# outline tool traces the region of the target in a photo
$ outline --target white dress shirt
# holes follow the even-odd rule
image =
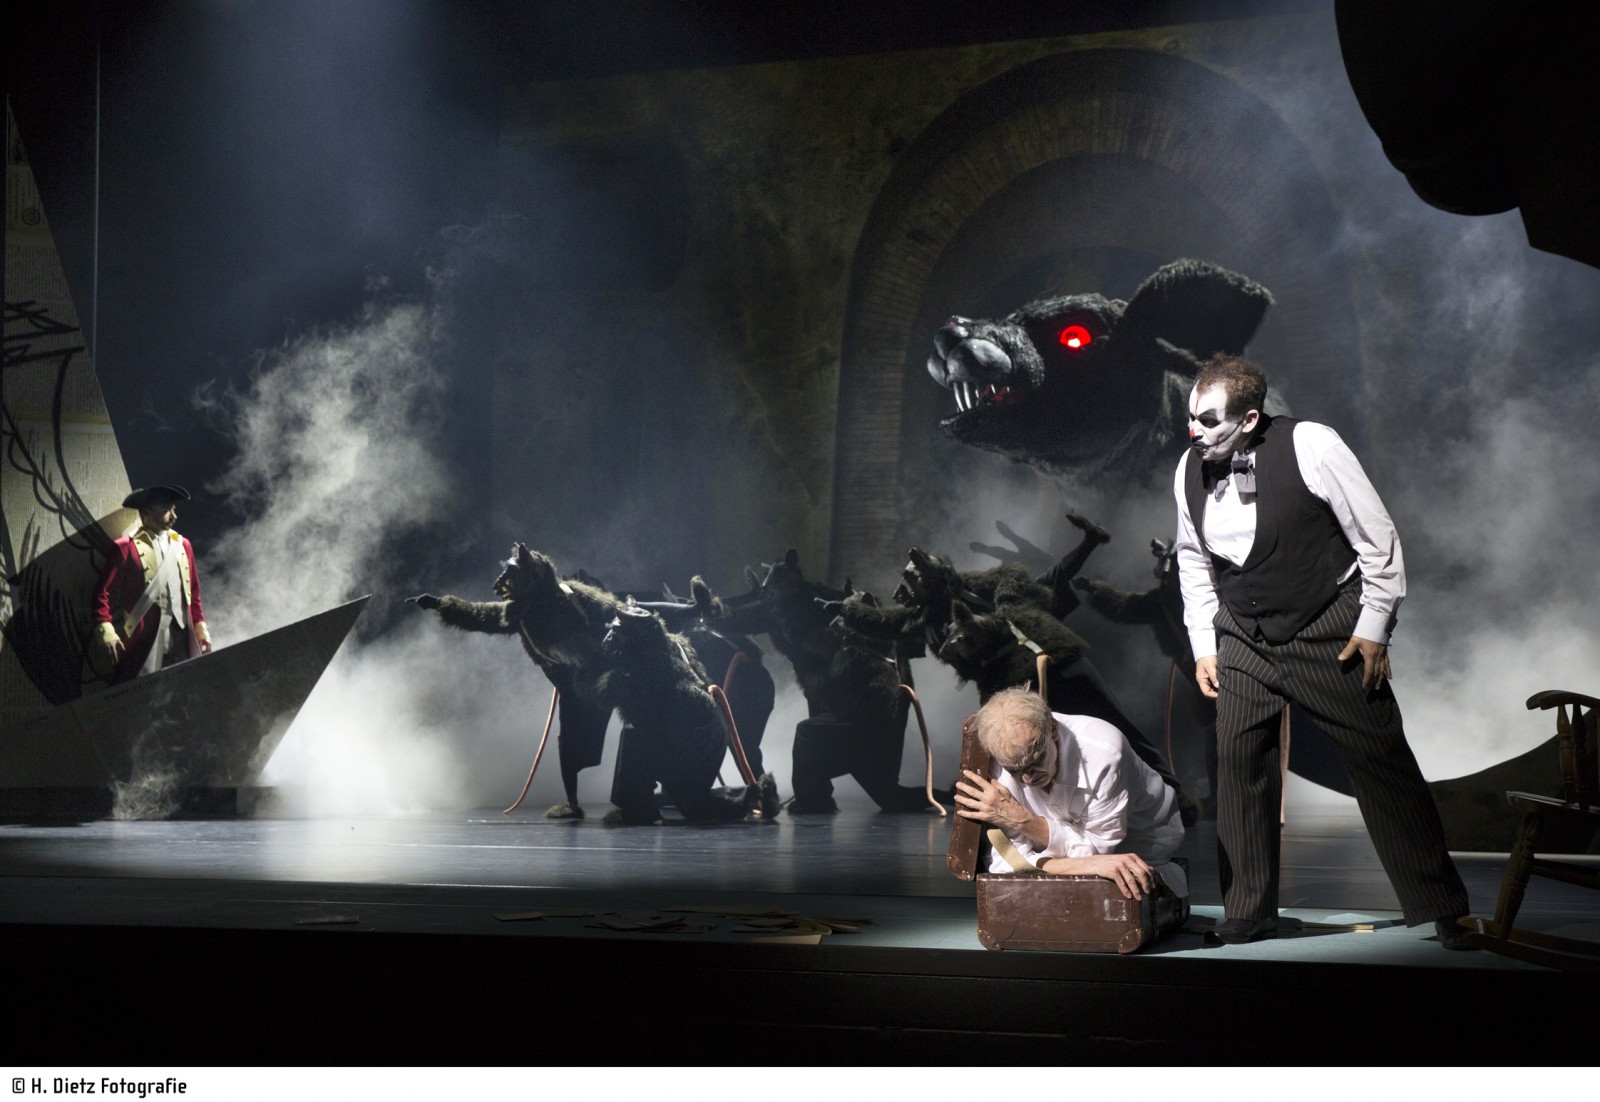
[[[1357,558],[1340,582],[1359,569],[1362,580],[1362,609],[1353,634],[1387,646],[1406,590],[1401,546],[1392,521],[1355,455],[1331,427],[1303,420],[1294,426],[1293,443],[1301,477],[1312,494],[1329,505]],[[1214,618],[1219,606],[1216,571],[1206,549],[1201,545],[1185,494],[1186,463],[1200,461],[1189,452],[1179,461],[1173,486],[1178,508],[1177,559],[1187,627],[1196,659],[1217,654]],[[1255,494],[1239,494],[1232,475],[1220,479],[1205,504],[1206,545],[1211,552],[1239,566],[1249,557],[1257,527]]]
[[[1104,720],[1089,716],[1054,714],[1058,749],[1056,779],[1048,790],[1025,785],[995,761],[990,776],[1033,814],[1046,819],[1050,833],[1048,846],[1038,847],[1022,833],[1005,832],[1017,851],[1034,866],[1050,857],[1084,857],[1115,853],[1135,853],[1160,874],[1177,896],[1188,896],[1184,870],[1168,860],[1183,842],[1184,832],[1175,792],[1133,751],[1120,731]],[[989,872],[1012,872],[1004,858],[991,849]]]

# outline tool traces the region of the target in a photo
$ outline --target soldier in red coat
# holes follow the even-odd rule
[[[110,682],[122,682],[211,650],[210,636],[201,602],[198,574],[191,543],[174,530],[177,503],[191,499],[183,487],[173,485],[134,490],[122,504],[140,511],[141,525],[132,535],[116,540],[112,555],[99,580],[94,607],[98,647],[113,669]]]

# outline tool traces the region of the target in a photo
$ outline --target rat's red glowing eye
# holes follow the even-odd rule
[[[1067,326],[1060,331],[1058,338],[1060,344],[1075,351],[1086,347],[1092,343],[1092,336],[1084,326],[1074,324]]]

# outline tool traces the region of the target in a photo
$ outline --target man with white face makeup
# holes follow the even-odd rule
[[[1174,485],[1178,513],[1177,560],[1199,689],[1218,703],[1218,831],[1226,919],[1210,936],[1223,943],[1241,943],[1276,935],[1281,791],[1277,720],[1285,703],[1298,703],[1331,738],[1348,768],[1365,822],[1410,926],[1433,921],[1440,941],[1448,948],[1466,948],[1457,919],[1469,910],[1468,895],[1447,851],[1438,812],[1404,736],[1401,716],[1391,688],[1387,646],[1406,587],[1400,543],[1387,512],[1353,453],[1329,426],[1261,413],[1268,389],[1261,371],[1240,357],[1218,355],[1200,373],[1189,400],[1190,450],[1178,464]]]

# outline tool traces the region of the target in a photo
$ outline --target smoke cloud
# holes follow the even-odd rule
[[[216,562],[210,587],[218,596],[220,641],[257,635],[398,580],[401,542],[448,501],[449,479],[432,454],[442,381],[434,365],[441,320],[436,308],[415,302],[372,306],[361,320],[347,327],[303,337],[261,360],[246,392],[229,394],[212,404],[225,419],[238,452],[234,463],[208,488],[250,519],[224,534],[208,557]]]
[[[310,333],[259,357],[246,389],[199,398],[238,449],[234,461],[208,489],[230,503],[245,518],[202,552],[208,608],[217,645],[253,636],[360,596],[373,595],[360,623],[334,659],[270,763],[263,781],[283,788],[292,808],[315,813],[374,813],[467,806],[498,798],[492,786],[510,790],[533,725],[542,681],[511,640],[446,633],[434,619],[401,604],[402,596],[422,590],[424,573],[449,558],[454,487],[439,450],[438,428],[446,385],[441,365],[450,315],[448,288],[438,283],[425,299],[391,300],[379,288],[359,318],[343,326]],[[460,583],[463,592],[488,598],[489,568],[482,579]]]
[[[201,555],[208,612],[216,645],[249,638],[365,594],[373,597],[270,761],[262,781],[279,789],[278,812],[315,815],[392,814],[430,810],[508,806],[516,797],[534,755],[552,690],[512,637],[457,632],[403,601],[423,590],[489,601],[497,562],[485,562],[473,577],[453,576],[458,542],[474,543],[477,500],[466,511],[438,439],[441,410],[448,400],[452,289],[442,278],[422,300],[392,300],[380,285],[360,317],[347,324],[301,336],[259,357],[246,388],[196,397],[237,448],[237,457],[208,489],[243,516]],[[768,656],[780,692],[763,750],[786,792],[793,730],[807,709],[785,661]],[[580,776],[580,801],[596,815],[607,809],[617,736],[614,718],[603,761]],[[524,807],[533,813],[563,798],[554,734]],[[575,542],[606,546],[602,531],[576,527]],[[846,804],[867,798],[844,780],[839,795]],[[627,551],[611,550],[608,566],[628,560]],[[919,743],[914,776],[923,770]],[[730,758],[723,776],[736,779]],[[561,562],[569,570],[590,560]],[[619,535],[614,548],[632,546]]]

